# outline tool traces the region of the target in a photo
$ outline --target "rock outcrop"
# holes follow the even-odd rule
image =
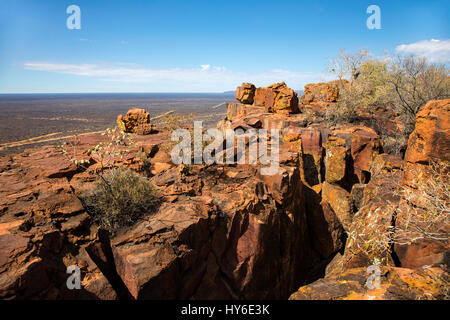
[[[150,121],[150,115],[146,110],[137,108],[131,108],[127,113],[124,118],[123,115],[119,115],[117,119],[117,124],[119,128],[123,131],[127,133],[134,133],[140,135],[146,135],[152,133],[153,127]]]
[[[405,171],[403,181],[406,185],[413,185],[415,179],[420,173],[427,174],[426,169],[433,162],[446,161],[450,161],[450,99],[438,100],[429,101],[426,105],[422,107],[417,115],[416,120],[415,130],[410,136],[408,142],[408,147],[405,156]]]
[[[237,87],[235,97],[238,101],[244,104],[253,104],[255,95],[255,87],[253,84],[247,83],[243,83],[241,86]]]
[[[156,213],[112,237],[105,236],[92,222],[77,196],[91,187],[95,177],[90,171],[81,170],[72,164],[54,147],[29,151],[25,154],[2,159],[0,178],[2,182],[0,226],[0,260],[2,268],[0,275],[0,297],[20,299],[36,298],[55,299],[168,299],[181,298],[212,299],[286,299],[292,291],[307,279],[314,262],[322,260],[312,247],[308,226],[304,186],[297,166],[298,154],[284,146],[284,156],[279,173],[271,177],[259,176],[259,167],[247,166],[232,167],[199,165],[189,168],[164,164],[172,161],[163,148],[154,147],[167,141],[169,133],[161,132],[147,136],[136,136],[136,146],[122,164],[144,174],[150,174],[151,179],[164,195],[164,202]],[[83,290],[68,290],[66,286],[67,268],[72,265],[80,266]],[[100,135],[84,136],[77,144],[79,156],[107,138]],[[148,163],[133,153],[145,152]],[[96,165],[93,161],[88,161],[93,169]]]
[[[254,84],[244,83],[236,89],[236,98],[239,102],[248,107],[248,106],[252,105],[260,107],[264,107],[266,112],[281,114],[289,114],[298,113],[298,97],[296,92],[292,89],[287,87],[286,83],[282,82],[265,87],[255,88]]]
[[[422,107],[416,117],[416,124],[415,129],[409,138],[405,158],[405,165],[402,181],[405,187],[411,190],[422,189],[418,192],[423,192],[424,186],[433,190],[424,190],[435,197],[432,207],[440,201],[449,201],[444,196],[432,193],[442,193],[447,188],[438,184],[448,184],[448,169],[450,165],[450,99],[444,100],[432,100]],[[450,242],[431,237],[427,239],[418,239],[410,243],[394,245],[394,250],[401,265],[410,268],[415,268],[427,265],[449,264]],[[434,215],[438,214],[436,207],[432,208],[426,206],[427,200],[422,194],[412,199],[415,210],[422,212],[424,218],[429,211]],[[401,229],[409,223],[408,208],[405,203],[401,203],[396,223]],[[450,234],[450,223],[443,223],[439,227],[444,234]],[[426,184],[427,177],[437,182]],[[420,203],[424,199],[425,205]],[[435,176],[440,175],[441,179]]]
[[[142,135],[153,131],[146,111],[133,109],[117,120],[124,131],[135,133],[135,144],[117,164],[131,169],[148,178],[161,194],[161,205],[154,211],[144,215],[134,224],[111,234],[95,225],[80,199],[85,191],[93,187],[100,164],[95,162],[89,150],[108,138],[97,134],[83,136],[77,143],[76,154],[90,170],[73,165],[58,148],[50,146],[0,158],[0,299],[289,299],[394,299],[443,298],[448,287],[448,243],[420,241],[409,245],[394,246],[390,242],[401,204],[397,188],[403,183],[409,187],[408,169],[418,166],[425,171],[432,160],[448,161],[448,119],[441,119],[440,114],[448,115],[449,101],[430,101],[418,115],[417,126],[409,141],[406,162],[399,157],[383,153],[382,142],[374,130],[364,126],[330,127],[326,124],[308,125],[304,114],[296,113],[296,93],[281,83],[264,88],[243,84],[235,94],[239,101],[227,104],[227,116],[216,128],[247,132],[251,129],[280,129],[278,169],[273,175],[261,175],[261,159],[255,164],[174,165],[170,155],[170,132],[160,130],[150,135]],[[337,101],[336,84],[322,85],[305,90],[304,106]],[[367,289],[367,267],[373,265],[375,258],[381,258],[381,288]],[[78,266],[81,271],[82,290],[69,290],[66,285],[69,266]],[[271,151],[276,141],[269,135],[267,149]]]
[[[319,114],[324,114],[327,109],[333,108],[339,97],[339,91],[341,86],[349,84],[347,80],[337,80],[324,83],[313,83],[305,85],[304,89],[304,93],[300,99],[300,110],[309,110]]]
[[[407,188],[412,196],[409,201],[416,201],[421,195],[414,195],[417,180],[429,176],[434,162],[448,164],[449,158],[448,147],[449,135],[448,112],[449,100],[429,101],[417,114],[416,127],[409,140],[404,162],[401,157],[381,153],[379,138],[369,131],[351,138],[351,133],[360,130],[355,128],[333,131],[338,138],[329,137],[326,150],[326,180],[321,189],[323,201],[327,202],[347,231],[348,236],[343,253],[336,254],[326,269],[326,274],[324,278],[302,287],[290,297],[294,300],[331,299],[448,299],[448,258],[450,250],[450,244],[444,237],[450,233],[447,221],[439,228],[442,236],[418,237],[413,236],[407,241],[398,241],[397,235],[414,217],[409,215],[412,210],[423,210],[424,215],[427,210],[416,203],[417,207],[404,209],[407,204],[401,190]],[[380,286],[371,290],[367,284],[368,277],[367,268],[374,265],[376,259],[381,270]],[[350,165],[358,180],[351,188],[350,194],[346,193],[344,181],[348,184],[348,180],[344,179],[349,163],[344,161],[345,157],[352,160]],[[353,203],[353,216],[349,217],[349,206],[349,202]]]

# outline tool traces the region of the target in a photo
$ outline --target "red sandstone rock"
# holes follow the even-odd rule
[[[325,181],[322,186],[322,195],[323,201],[327,202],[330,206],[338,218],[345,230],[349,230],[352,222],[353,216],[353,209],[351,197],[349,193],[344,189],[336,185],[331,184]]]
[[[100,235],[76,196],[91,187],[96,177],[67,164],[63,156],[52,148],[40,149],[6,159],[0,158],[0,298],[95,299],[134,298],[187,299],[284,299],[304,282],[317,279],[306,274],[323,271],[326,262],[342,249],[344,231],[369,232],[390,228],[398,200],[392,190],[401,176],[401,160],[387,155],[378,155],[379,139],[370,129],[358,127],[345,128],[331,132],[318,127],[302,128],[302,115],[266,114],[265,108],[234,103],[223,126],[235,127],[239,125],[281,129],[280,171],[272,176],[260,176],[258,166],[245,165],[227,166],[171,166],[169,153],[163,148],[155,147],[169,140],[168,134],[161,133],[136,138],[138,145],[136,151],[144,152],[153,168],[161,167],[151,179],[164,196],[164,202],[155,214],[144,217],[135,225],[123,230],[111,239],[112,246]],[[396,290],[413,281],[431,280],[428,276],[406,269],[390,269],[390,284],[382,289],[382,293],[364,291],[361,277],[366,274],[350,268],[368,266],[374,261],[360,249],[365,243],[348,241],[343,255],[336,258],[327,270],[328,277],[300,290],[293,298],[365,298],[373,296],[388,298],[416,298],[425,293],[439,298],[439,289],[432,286],[399,294]],[[413,267],[442,262],[448,249],[424,243],[404,247],[393,247],[403,266]],[[65,289],[66,267],[73,264],[81,266],[83,291],[70,292]],[[80,154],[104,139],[100,136],[87,136],[80,141]],[[349,176],[358,170],[371,173],[370,181],[359,178],[363,184],[358,185]],[[119,163],[143,172],[134,153]],[[357,196],[360,211],[354,215],[352,207]],[[327,153],[326,168],[322,167],[324,147]],[[323,183],[323,169],[327,169],[327,182]],[[442,151],[441,140],[431,138],[440,143],[434,146]],[[279,84],[271,89],[282,90],[283,85]],[[362,198],[356,195],[356,189],[363,192]],[[393,264],[392,258],[388,256],[387,264]],[[310,190],[305,184],[314,185]]]
[[[285,83],[284,82],[271,85],[266,88],[258,88],[257,91],[255,101],[255,105],[261,106],[265,107],[267,111],[276,113],[281,114],[290,114],[298,112],[298,100],[297,93],[293,90],[287,87]]]
[[[414,132],[409,137],[407,150],[405,156],[405,170],[403,182],[408,185],[412,185],[415,179],[418,175],[420,171],[426,172],[426,166],[433,161],[449,161],[450,157],[450,99],[444,100],[435,100],[429,101],[426,105],[422,107],[416,117],[416,124]]]
[[[272,107],[274,103],[275,99],[275,95],[273,91],[269,88],[265,87],[259,87],[261,88],[256,88],[255,93],[254,101],[254,105],[258,106],[262,106],[265,107],[267,102],[267,107]]]
[[[260,114],[265,112],[265,109],[263,107],[251,106],[239,103],[232,102],[227,104],[227,118],[228,120],[232,120],[241,119],[247,116],[252,115]]]
[[[348,82],[345,80],[340,81],[336,80],[325,83],[313,83],[305,85],[304,90],[304,94],[301,98],[301,104],[308,104],[312,102],[336,102],[339,96],[339,86]]]
[[[349,151],[345,140],[339,137],[331,136],[328,140],[326,146],[325,166],[326,170],[325,180],[329,183],[342,183],[346,175],[347,170],[347,159]]]
[[[247,83],[243,83],[241,86],[237,87],[235,98],[240,102],[246,104],[253,104],[254,100],[255,92],[255,87],[253,84]]]
[[[117,121],[118,127],[123,131],[129,133],[134,133],[140,135],[146,135],[152,133],[153,127],[150,121],[150,115],[146,110],[137,108],[131,108],[124,117],[121,115],[118,116]]]
[[[332,108],[337,101],[339,97],[339,89],[341,85],[345,85],[349,82],[346,80],[341,81],[338,80],[325,83],[314,83],[305,85],[304,90],[304,94],[300,98],[300,109],[310,109],[315,112],[323,114],[327,109]]]
[[[319,205],[309,217],[308,223],[314,236],[313,246],[322,254],[324,258],[330,257],[344,247],[344,230],[341,223],[329,203],[324,201]]]
[[[372,163],[375,158],[381,151],[381,140],[374,130],[370,128],[361,126],[356,126],[352,127],[347,127],[333,131],[334,135],[341,137],[346,140],[351,140],[351,154],[353,165],[353,172],[358,178],[360,183],[367,183],[370,176],[370,172],[372,165]]]
[[[394,244],[394,250],[400,262],[402,267],[415,269],[425,266],[447,265],[448,261],[448,255],[450,251],[450,244],[443,241],[438,241],[430,239],[416,241],[409,244]]]
[[[319,280],[313,283],[302,287],[296,292],[291,295],[290,300],[394,300],[443,299],[444,296],[442,288],[448,280],[443,270],[438,268],[420,269],[412,270],[403,268],[385,267],[381,267],[380,288],[369,289],[366,285],[368,277],[366,268],[360,268],[350,269],[341,274],[327,277]]]

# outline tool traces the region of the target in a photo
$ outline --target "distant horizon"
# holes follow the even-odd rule
[[[141,92],[14,92],[0,93],[0,96],[13,95],[49,95],[54,94],[54,95],[87,94],[207,94],[230,95],[234,95],[236,90],[226,90],[228,91],[218,92],[180,92],[182,91],[176,92],[159,92],[155,91]],[[303,89],[294,89],[297,93],[303,91]]]
[[[4,92],[6,93],[0,92],[0,96],[17,95],[80,95],[84,94],[88,95],[90,94],[95,95],[118,94],[116,95],[125,94],[188,94],[186,95],[193,94],[202,94],[209,95],[207,94],[215,95],[213,94],[220,95],[230,95],[234,94],[235,90],[229,90],[222,92],[188,92],[158,92],[157,91],[151,92],[113,92]]]
[[[226,90],[228,91],[219,92],[221,91],[213,92],[214,91],[208,92],[195,91],[190,92],[176,91],[140,91],[132,92],[134,91],[122,92],[109,92],[105,91],[93,92],[5,92],[0,93],[0,95],[21,94],[130,94],[141,93],[146,94],[153,93],[160,94],[158,93],[165,94],[179,94],[177,93],[186,94],[223,94],[235,92],[235,90]]]

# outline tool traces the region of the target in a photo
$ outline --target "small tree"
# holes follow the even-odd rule
[[[365,62],[369,60],[371,53],[365,49],[360,49],[357,53],[351,54],[347,53],[344,49],[341,49],[338,58],[332,59],[327,70],[331,73],[336,75],[339,80],[346,79],[352,81],[358,78],[360,72],[360,68]]]
[[[352,122],[359,118],[363,112],[374,116],[378,108],[393,104],[393,100],[390,87],[385,84],[389,77],[387,62],[380,61],[376,60],[366,60],[363,64],[356,66],[352,59],[352,65],[346,69],[354,70],[354,76],[350,82],[342,85],[339,92],[339,97],[336,108],[327,110],[327,118],[335,122]],[[359,57],[356,61],[362,61]]]
[[[395,101],[394,105],[397,110],[402,116],[405,127],[405,134],[409,135],[414,129],[416,115],[421,107],[431,100],[445,99],[450,97],[450,86],[449,69],[441,64],[434,64],[430,63],[424,58],[412,56],[406,57],[398,57],[390,66],[390,74],[389,83],[393,88],[395,92]]]
[[[416,115],[422,106],[430,100],[450,98],[450,84],[449,69],[445,65],[429,63],[425,58],[411,56],[392,58],[387,56],[382,59],[370,59],[371,54],[364,49],[354,54],[349,54],[341,50],[339,57],[333,61],[328,69],[340,79],[346,78],[350,83],[343,84],[340,89],[337,108],[328,110],[327,118],[333,122],[352,122],[359,119],[361,112],[370,114],[373,119],[378,107],[389,108],[401,116],[403,124],[403,136],[407,137],[414,130]],[[374,122],[378,130],[384,127]],[[398,141],[402,140],[399,136]]]

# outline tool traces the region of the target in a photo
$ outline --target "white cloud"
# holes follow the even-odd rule
[[[64,74],[87,77],[104,81],[117,82],[132,84],[145,84],[149,91],[195,92],[218,92],[228,90],[232,90],[243,82],[251,82],[258,86],[266,86],[276,82],[285,81],[289,87],[296,89],[302,89],[305,84],[313,82],[332,80],[329,75],[323,73],[307,72],[302,72],[278,69],[269,70],[264,72],[254,73],[232,71],[220,66],[202,65],[198,68],[181,68],[153,69],[131,64],[114,64],[110,65],[94,64],[73,64],[42,62],[26,62],[23,67],[27,70]]]
[[[419,56],[427,58],[430,62],[437,62],[446,63],[450,62],[450,39],[444,40],[430,39],[432,40],[424,40],[409,44],[403,44],[396,47],[396,52],[402,54],[410,54]]]

